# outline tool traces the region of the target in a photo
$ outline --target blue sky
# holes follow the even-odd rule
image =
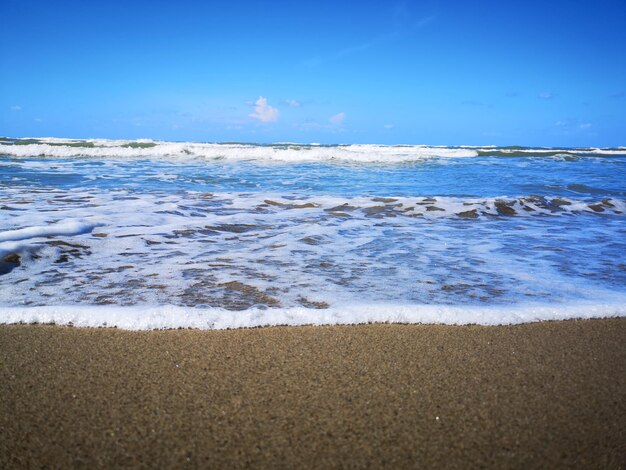
[[[15,136],[95,137],[209,141],[359,143],[474,145],[626,146],[626,1],[395,1],[186,1],[61,1],[1,0],[0,5],[0,135]]]

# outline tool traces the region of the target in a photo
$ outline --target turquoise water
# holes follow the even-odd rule
[[[95,149],[44,141],[18,146],[5,139],[0,150],[0,256],[19,255],[19,263],[4,261],[0,273],[0,308],[22,308],[18,316],[34,307],[74,306],[173,307],[218,312],[263,312],[265,324],[282,323],[289,312],[306,312],[307,317],[331,324],[363,305],[378,306],[377,319],[394,321],[394,311],[427,306],[442,306],[441,321],[453,323],[458,311],[487,308],[492,316],[511,308],[526,311],[539,305],[566,309],[571,305],[599,306],[606,316],[623,312],[626,278],[626,149],[525,149],[404,147],[230,146],[182,143],[157,143],[149,148],[128,148],[115,141],[95,141]],[[538,319],[552,319],[553,310]]]
[[[166,160],[135,159],[131,160],[77,160],[73,158],[16,158],[4,157],[2,161],[2,184],[7,185],[12,182],[44,187],[50,185],[64,189],[72,189],[86,186],[102,189],[124,188],[151,191],[295,191],[303,195],[328,194],[343,196],[379,195],[410,196],[490,197],[530,195],[557,196],[584,198],[611,197],[626,198],[626,156],[587,156],[569,160],[531,155],[522,157],[433,158],[426,161],[385,165],[381,163],[371,164],[345,163],[272,163],[205,161],[171,162]]]

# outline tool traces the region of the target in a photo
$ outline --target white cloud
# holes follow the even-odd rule
[[[571,118],[573,119],[568,119],[556,121],[554,125],[559,129],[559,131],[567,135],[574,133],[578,133],[586,131],[590,131],[593,127],[593,125],[591,122],[581,121],[582,120]]]
[[[539,97],[540,99],[549,100],[553,99],[556,95],[554,93],[550,92],[543,92],[539,94]]]
[[[337,113],[339,114],[334,115],[329,118],[329,122],[334,125],[339,125],[343,123],[347,115],[343,112]]]
[[[287,99],[289,100],[285,100],[285,103],[291,107],[300,107],[302,103],[298,100],[292,99]]]
[[[13,111],[21,111],[22,109],[22,107],[17,105],[13,106],[12,105],[10,109]]]
[[[279,110],[269,105],[266,98],[261,96],[255,103],[255,112],[250,114],[248,116],[259,120],[262,122],[274,122],[278,120],[279,114]]]
[[[386,129],[391,129],[395,126],[392,124],[385,124],[383,127]]]

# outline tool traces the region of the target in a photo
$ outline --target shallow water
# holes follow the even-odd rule
[[[47,321],[126,325],[121,317],[133,316],[130,327],[181,326],[194,314],[203,326],[246,326],[282,323],[342,323],[354,321],[434,321],[448,323],[506,323],[592,314],[603,316],[626,314],[626,149],[500,149],[358,146],[339,147],[295,146],[226,146],[182,143],[132,147],[124,141],[95,141],[92,148],[55,140],[18,145],[5,139],[0,146],[0,256],[13,258],[0,264],[0,312],[5,311],[4,321]],[[84,306],[100,306],[98,318]]]

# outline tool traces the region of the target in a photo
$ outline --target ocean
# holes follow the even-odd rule
[[[222,144],[183,142],[1,138],[0,143],[0,323],[54,323],[81,326],[114,326],[131,329],[174,328],[228,328],[272,325],[339,324],[378,322],[468,324],[511,324],[545,320],[626,316],[626,148],[431,147],[410,145]]]

